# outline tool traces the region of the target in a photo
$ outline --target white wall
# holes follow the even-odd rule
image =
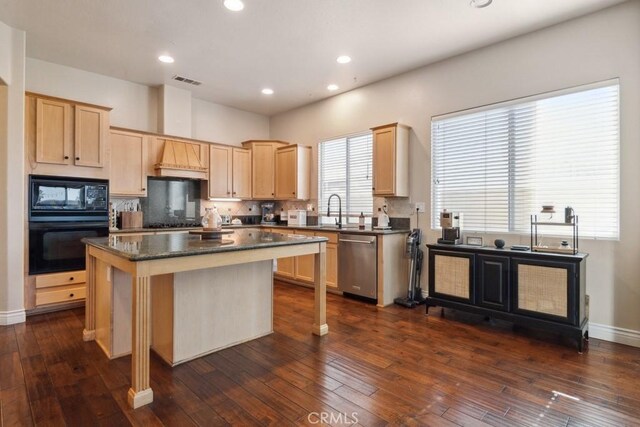
[[[158,111],[158,132],[167,135],[179,136],[187,138],[192,138],[192,99],[190,91],[167,85],[161,85],[158,89],[159,94]]]
[[[73,68],[31,58],[27,58],[26,67],[26,90],[42,94],[64,98],[113,108],[110,115],[111,125],[116,126],[151,132],[157,132],[157,90],[147,86]]]
[[[0,259],[0,325],[21,322],[25,320],[23,291],[24,257],[24,226],[25,222],[24,207],[24,151],[22,142],[24,138],[24,89],[25,33],[0,23],[0,196]]]
[[[162,133],[165,123],[174,125],[167,134],[182,136],[190,136],[196,139],[237,145],[246,139],[265,139],[269,137],[269,117],[197,99],[191,97],[190,114],[183,114],[173,118],[171,106],[163,107],[158,87],[151,87],[32,58],[27,58],[26,69],[26,90],[29,91],[113,108],[110,116],[112,125],[137,130]],[[169,91],[188,95],[189,91],[168,86]],[[179,102],[183,108],[185,102],[182,95]],[[191,123],[185,123],[189,115]],[[163,120],[159,120],[159,116],[163,116]]]
[[[366,130],[372,126],[398,121],[411,126],[410,184],[412,201],[430,201],[430,118],[435,115],[612,78],[619,77],[621,86],[621,241],[581,241],[581,249],[590,253],[587,265],[587,290],[591,297],[590,310],[593,335],[605,337],[612,327],[627,329],[632,331],[617,331],[616,340],[626,334],[628,342],[640,346],[640,228],[637,224],[637,216],[640,211],[640,193],[637,189],[640,181],[640,119],[640,2],[633,1],[580,18],[462,55],[304,107],[272,117],[270,123],[270,137],[315,146],[320,139]],[[529,242],[529,236],[507,236],[508,243]],[[429,230],[429,214],[421,216],[420,228]],[[429,231],[427,241],[434,242],[437,234]],[[314,197],[317,190],[317,178],[312,180]],[[492,241],[496,236],[486,236],[485,241]]]
[[[243,141],[251,139],[269,139],[269,118],[263,115],[248,112],[194,98],[192,100],[192,138],[234,145],[238,145]]]

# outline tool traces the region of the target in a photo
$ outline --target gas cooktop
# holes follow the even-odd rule
[[[152,223],[148,225],[148,228],[156,229],[175,228],[195,228],[202,227],[202,224],[198,222],[174,222],[170,223]]]

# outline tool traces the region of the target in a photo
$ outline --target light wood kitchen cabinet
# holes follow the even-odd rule
[[[68,103],[47,99],[38,98],[36,101],[36,162],[41,163],[59,164],[63,165],[70,164],[70,160],[73,137],[73,127],[72,106]]]
[[[238,148],[233,148],[232,159],[233,164],[232,171],[233,178],[232,181],[232,198],[250,199],[252,197],[251,166],[251,162],[252,154],[250,150]]]
[[[104,167],[105,146],[107,139],[109,123],[108,122],[108,113],[104,110],[92,107],[81,105],[74,106],[75,114],[75,159],[74,163],[76,166],[97,167]]]
[[[304,255],[295,257],[295,276],[296,280],[307,282],[314,282],[315,278],[314,255]],[[295,230],[295,234],[303,235],[308,236],[314,236],[316,233],[309,231]]]
[[[403,125],[396,123],[377,127],[371,129],[373,133],[373,194],[377,196],[402,197],[409,197],[409,173],[408,169],[409,161],[409,128]]]
[[[311,151],[310,147],[295,145],[277,148],[275,154],[275,198],[279,200],[285,200],[289,199],[298,200],[308,200],[310,188],[310,173]]]
[[[275,154],[277,148],[289,145],[289,144],[281,141],[263,140],[250,140],[242,143],[243,147],[251,150],[252,166],[252,198],[266,200],[271,199],[275,199]]]
[[[295,257],[290,257],[286,258],[277,258],[277,267],[276,274],[284,278],[288,278],[293,279],[295,278]]]
[[[239,198],[246,199],[251,198],[251,151],[246,149],[236,148],[225,146],[211,145],[209,148],[209,165],[208,198]]]
[[[31,93],[25,93],[25,143],[27,158],[27,172],[48,175],[55,175],[102,178],[108,178],[109,134],[109,108],[91,105],[78,102]]]
[[[111,154],[110,169],[110,194],[117,196],[129,196],[146,197],[147,193],[147,135],[117,130],[111,130],[110,135]]]
[[[315,236],[328,238],[329,240],[326,247],[326,283],[328,287],[337,288],[338,284],[338,233],[334,232],[316,232]]]

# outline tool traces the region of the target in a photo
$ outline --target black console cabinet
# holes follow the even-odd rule
[[[510,321],[518,325],[547,329],[574,338],[578,344],[578,349],[581,353],[588,335],[588,321],[585,271],[587,254],[556,254],[460,245],[427,244],[429,251],[429,296],[426,302],[428,314],[429,306],[439,306],[463,310]]]

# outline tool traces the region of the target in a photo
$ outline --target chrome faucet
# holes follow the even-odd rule
[[[331,216],[331,212],[330,205],[331,200],[334,196],[338,198],[339,204],[339,215],[338,219],[335,220],[337,228],[341,229],[342,227],[342,218],[341,201],[341,197],[336,193],[334,193],[329,196],[328,202],[327,215],[329,217]]]

